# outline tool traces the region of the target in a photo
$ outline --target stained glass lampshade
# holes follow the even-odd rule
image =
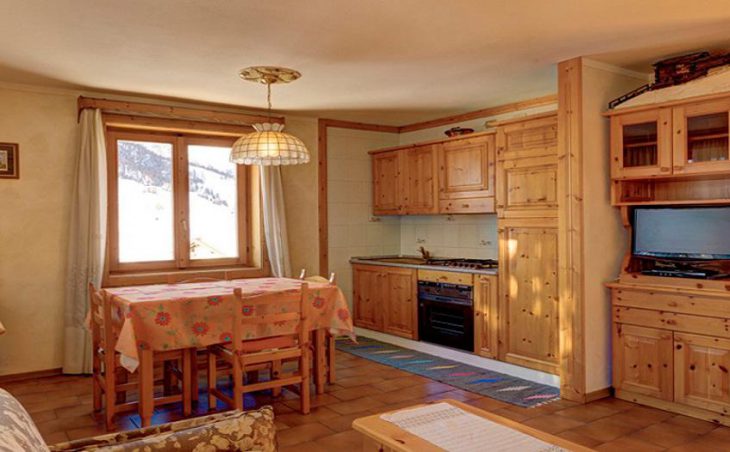
[[[232,148],[230,160],[234,163],[248,165],[287,165],[309,163],[310,155],[303,142],[298,138],[282,131],[285,125],[276,123],[263,123],[254,125],[255,132],[245,135],[235,142]]]

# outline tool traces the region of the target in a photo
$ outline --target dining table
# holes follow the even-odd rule
[[[258,278],[105,288],[112,306],[112,314],[121,321],[116,348],[120,355],[120,364],[129,371],[139,373],[139,411],[143,426],[149,426],[154,408],[154,386],[153,375],[154,353],[175,350],[193,350],[231,341],[233,322],[230,303],[240,302],[231,296],[236,288],[243,290],[243,316],[285,311],[297,307],[303,281],[298,279],[267,277]],[[309,288],[305,306],[307,319],[314,336],[314,380],[317,394],[323,394],[326,381],[326,333],[338,336],[348,336],[355,340],[352,318],[346,299],[339,287],[330,283],[307,282]],[[258,339],[291,333],[292,325],[282,324],[277,325],[245,324],[243,331],[244,340]],[[197,378],[194,378],[193,392],[197,395]]]

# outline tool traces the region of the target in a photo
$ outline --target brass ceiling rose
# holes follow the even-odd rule
[[[270,85],[271,84],[288,83],[296,80],[301,77],[301,73],[295,70],[287,68],[270,66],[252,66],[241,70],[239,74],[242,79],[253,82]]]

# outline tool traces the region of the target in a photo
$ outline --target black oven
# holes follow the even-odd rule
[[[473,286],[425,281],[418,281],[419,323],[419,338],[423,341],[469,351],[474,351],[473,294]]]

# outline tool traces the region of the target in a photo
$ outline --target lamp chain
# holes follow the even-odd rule
[[[268,107],[267,114],[268,121],[270,124],[271,120],[271,107],[272,109],[271,100],[271,83],[267,83],[267,103]]]

